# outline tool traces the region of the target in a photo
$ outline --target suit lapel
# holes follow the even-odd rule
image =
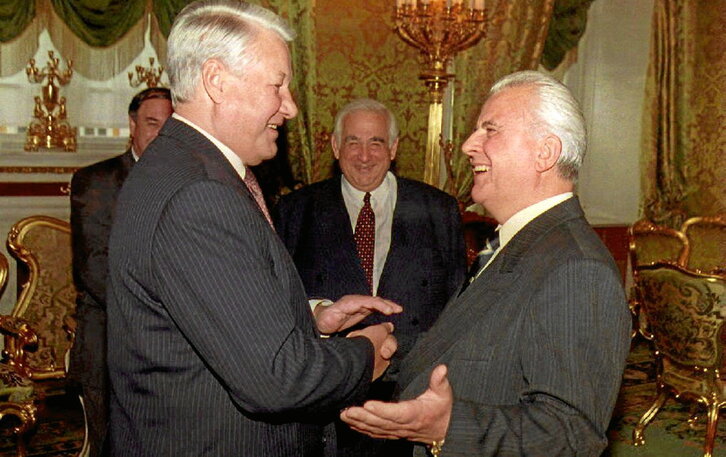
[[[316,202],[317,207],[313,214],[323,214],[327,217],[318,218],[318,222],[321,226],[321,233],[335,234],[335,238],[340,244],[331,249],[330,255],[336,258],[336,262],[342,270],[350,272],[350,282],[355,284],[359,287],[352,289],[368,290],[368,286],[362,266],[357,254],[357,250],[350,218],[342,194],[340,176],[328,181],[330,188],[320,194],[324,197]]]
[[[490,309],[498,304],[505,294],[517,287],[517,282],[521,273],[517,268],[526,254],[542,236],[560,224],[569,220],[584,217],[578,198],[573,197],[545,212],[529,223],[512,238],[487,268],[460,296],[454,295],[435,324],[416,344],[405,360],[399,380],[400,387],[404,388],[418,376],[428,371],[471,327],[485,319]]]
[[[405,181],[396,177],[397,187],[397,196],[394,209],[391,230],[391,242],[379,283],[378,291],[380,295],[395,282],[406,281],[402,274],[410,270],[411,259],[407,254],[403,248],[407,243],[409,225],[405,221],[403,215],[410,202],[410,189]]]
[[[172,117],[168,119],[161,132],[170,136],[182,139],[189,147],[192,151],[192,153],[201,159],[205,166],[205,170],[210,178],[219,181],[236,189],[240,194],[244,195],[257,210],[261,217],[265,218],[255,199],[237,172],[224,155],[211,141],[195,129],[187,124]]]

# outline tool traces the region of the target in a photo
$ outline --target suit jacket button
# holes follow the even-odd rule
[[[427,287],[428,285],[428,280],[424,279],[426,280],[423,280],[421,284],[422,284],[422,287]]]
[[[411,324],[414,326],[418,326],[419,324],[419,320],[414,318],[414,319],[411,320]]]

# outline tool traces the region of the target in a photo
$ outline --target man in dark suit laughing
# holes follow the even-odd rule
[[[278,127],[298,113],[290,91],[291,67],[288,44],[293,32],[277,15],[259,6],[232,0],[210,0],[188,4],[176,18],[169,35],[167,65],[175,111],[129,176],[120,194],[109,246],[109,368],[112,385],[110,430],[112,455],[121,457],[172,456],[215,456],[315,457],[332,454],[335,442],[329,422],[339,409],[362,398],[371,382],[383,373],[396,346],[390,323],[366,327],[345,338],[320,338],[321,333],[334,333],[355,324],[371,312],[395,313],[402,309],[394,303],[376,297],[346,296],[313,315],[293,262],[273,228],[259,187],[249,167],[275,156]]]
[[[430,331],[415,346],[404,361],[398,381],[402,391],[400,403],[371,402],[343,411],[342,416],[353,428],[377,437],[402,438],[427,445],[434,456],[599,456],[607,444],[606,431],[615,402],[630,343],[630,317],[616,263],[586,220],[573,190],[586,148],[585,123],[578,104],[565,85],[539,72],[529,71],[508,75],[494,85],[477,121],[476,128],[461,148],[470,160],[474,177],[472,195],[501,225],[491,251],[482,252],[481,266],[448,305]],[[425,455],[424,446],[417,446],[416,455]]]

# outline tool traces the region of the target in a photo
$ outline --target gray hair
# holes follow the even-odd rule
[[[195,88],[201,77],[201,69],[204,62],[212,58],[219,59],[235,73],[240,73],[255,60],[254,53],[250,51],[256,35],[260,32],[260,28],[270,30],[276,33],[285,41],[291,41],[296,35],[283,19],[271,11],[259,6],[240,1],[220,0],[204,0],[189,4],[176,16],[168,40],[168,55],[166,65],[172,92],[172,100],[174,104],[188,101],[193,97]]]
[[[490,96],[507,88],[519,86],[531,86],[538,96],[538,100],[534,101],[535,128],[541,132],[554,134],[559,138],[562,144],[562,152],[556,165],[559,176],[575,183],[587,148],[587,135],[584,117],[579,104],[566,86],[552,77],[537,71],[519,71],[506,76],[497,81],[491,89]]]
[[[336,114],[335,125],[333,134],[338,145],[341,145],[342,138],[343,122],[346,116],[354,112],[361,111],[366,111],[373,112],[384,115],[387,119],[389,140],[388,141],[388,146],[391,147],[398,137],[399,132],[396,119],[392,112],[383,104],[375,100],[366,98],[359,98],[347,104]]]

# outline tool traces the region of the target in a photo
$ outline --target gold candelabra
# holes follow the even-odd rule
[[[55,57],[53,51],[48,51],[49,61],[43,69],[38,69],[35,64],[35,59],[30,59],[26,71],[29,81],[33,83],[41,83],[47,79],[47,84],[42,87],[40,96],[34,96],[35,103],[33,117],[27,131],[24,149],[28,151],[37,151],[41,146],[47,149],[62,148],[69,152],[76,151],[76,139],[77,129],[70,126],[67,121],[66,98],[59,96],[59,86],[64,86],[69,83],[73,74],[72,61],[66,60],[66,71],[59,71],[59,59]]]
[[[154,57],[150,57],[149,59],[150,67],[145,67],[138,65],[135,67],[136,73],[130,72],[128,74],[129,82],[132,87],[137,87],[144,83],[146,84],[147,88],[155,87],[159,87],[159,83],[164,70],[164,66],[160,66],[154,69],[155,61]]]
[[[425,159],[424,181],[439,188],[441,152],[441,139],[443,111],[442,103],[444,92],[449,81],[454,75],[447,72],[448,64],[457,53],[476,44],[485,35],[486,12],[483,0],[396,0],[396,8],[394,17],[396,33],[408,44],[420,50],[424,58],[425,69],[420,76],[428,90],[430,98],[427,143]]]

